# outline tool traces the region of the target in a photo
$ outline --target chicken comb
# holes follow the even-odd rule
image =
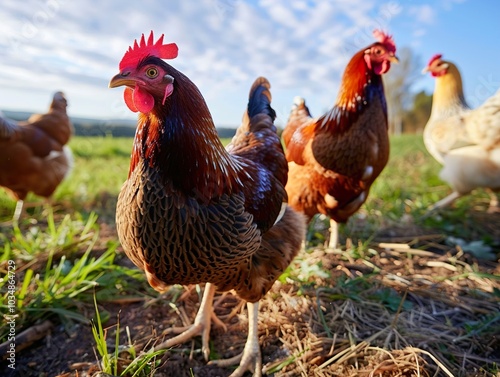
[[[377,29],[373,31],[373,35],[377,41],[384,45],[389,52],[395,53],[396,51],[396,46],[392,36],[389,35],[380,30]]]
[[[146,43],[144,34],[143,33],[139,43],[135,39],[134,45],[129,47],[119,64],[120,71],[126,67],[134,66],[138,64],[138,62],[149,56],[155,56],[162,59],[173,59],[177,57],[178,53],[178,48],[175,43],[163,44],[164,35],[162,34],[155,44],[154,41],[153,31],[152,30]]]
[[[433,55],[429,61],[428,66],[429,66],[435,61],[442,58],[442,54],[435,54],[434,57]]]

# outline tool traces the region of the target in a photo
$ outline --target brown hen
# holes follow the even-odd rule
[[[49,198],[70,170],[72,163],[72,157],[70,149],[66,146],[73,132],[72,125],[66,111],[67,105],[67,100],[62,92],[56,92],[50,105],[48,112],[44,114],[34,114],[27,121],[15,122],[4,118],[0,119],[0,186],[4,187],[18,201],[13,219],[17,222],[22,212],[24,200],[29,192],[45,198]]]
[[[345,70],[336,102],[332,109],[319,118],[312,118],[302,98],[296,98],[287,124],[283,133],[287,159],[289,163],[289,178],[286,187],[290,204],[293,208],[306,214],[309,219],[319,213],[329,216],[331,225],[330,247],[336,247],[338,239],[337,222],[345,222],[357,211],[367,198],[371,185],[386,165],[389,155],[389,144],[386,99],[381,75],[389,70],[391,62],[398,62],[395,54],[396,48],[392,38],[376,30],[377,42],[359,51],[352,57]]]
[[[242,354],[236,359],[216,361],[219,365],[241,362],[232,376],[240,376],[249,369],[260,377],[262,366],[257,330],[258,301],[263,297],[298,252],[305,232],[303,218],[286,205],[287,163],[274,124],[275,113],[270,104],[269,82],[263,78],[257,79],[251,88],[248,105],[242,124],[226,150],[220,142],[208,108],[198,88],[183,74],[162,60],[177,57],[177,45],[163,43],[163,36],[155,43],[152,32],[146,43],[144,36],[128,50],[120,63],[120,73],[111,80],[110,87],[125,86],[125,101],[129,108],[140,113],[131,159],[129,175],[119,195],[116,218],[120,241],[128,257],[146,273],[149,282],[157,291],[164,291],[172,284],[190,284],[207,283],[199,311],[192,327],[155,348],[165,348],[182,343],[197,335],[202,335],[202,350],[206,361],[209,356],[209,337],[214,291],[234,290],[237,295],[248,302],[249,330],[247,341]]]

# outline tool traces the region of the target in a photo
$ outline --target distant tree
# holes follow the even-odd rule
[[[403,118],[406,111],[410,109],[413,103],[413,99],[414,95],[411,90],[412,87],[417,80],[421,78],[421,67],[420,58],[408,47],[402,47],[397,53],[400,60],[399,64],[393,64],[389,72],[384,77],[384,83],[387,103],[388,107],[389,131],[393,134],[399,134],[403,133]]]
[[[423,90],[415,94],[412,108],[404,114],[403,119],[403,123],[405,132],[414,133],[422,133],[425,126],[429,118],[432,106],[432,95],[427,93]]]

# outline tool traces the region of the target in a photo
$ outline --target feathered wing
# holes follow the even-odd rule
[[[465,110],[455,114],[443,118],[435,119],[429,121],[424,129],[423,136],[424,143],[429,153],[433,156],[435,160],[442,164],[445,156],[452,150],[466,146],[471,145],[470,137],[467,135],[466,124],[464,121],[464,116],[471,111],[469,110]]]
[[[67,177],[70,172],[73,165],[73,157],[70,147],[64,146],[62,151],[53,151],[45,158],[41,159],[41,164],[42,168],[40,170],[41,174],[38,178],[38,184],[33,185],[33,193],[40,196],[45,197],[51,196],[60,183]]]
[[[429,152],[439,163],[443,164],[445,156],[453,150],[464,147],[474,145],[478,145],[487,150],[500,146],[500,89],[495,95],[491,97],[478,108],[474,109],[452,107],[441,111],[437,116],[431,116],[424,130],[423,137],[425,145]]]
[[[300,250],[303,241],[305,237],[305,217],[301,214],[296,212],[288,205],[282,217],[270,230],[263,234],[260,246],[256,253],[252,255],[251,261],[248,265],[248,269],[243,270],[237,285],[233,288],[238,295],[243,299],[249,302],[255,302],[261,299],[268,291],[272,286],[276,280],[285,270]]]
[[[372,183],[380,173],[387,162],[389,154],[389,147],[386,127],[372,127],[372,124],[386,124],[386,117],[380,106],[372,106],[357,114],[357,120],[352,123],[348,131],[342,129],[341,124],[344,115],[340,108],[336,107],[313,123],[315,130],[314,136],[303,154],[305,158],[305,164],[298,164],[293,161],[289,163],[290,175],[289,183],[286,188],[289,194],[291,206],[302,211],[310,218],[318,212],[327,214],[337,222],[345,222],[365,201]],[[373,98],[371,103],[376,105],[377,99]],[[329,132],[333,128],[337,128],[336,133]]]
[[[481,146],[487,150],[494,148],[500,147],[500,90],[498,90],[495,95],[492,96],[479,107],[469,112],[465,115],[464,120],[467,133],[469,140],[473,143]]]

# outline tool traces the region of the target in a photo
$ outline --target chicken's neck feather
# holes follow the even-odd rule
[[[364,59],[364,49],[353,57],[345,69],[336,102],[332,109],[329,111],[318,120],[317,125],[324,130],[334,130],[342,132],[347,130],[350,124],[354,123],[365,107],[369,106],[372,98],[376,96],[381,98],[385,113],[387,113],[383,84],[381,76],[376,74],[368,68]]]
[[[469,109],[464,97],[462,81],[460,73],[455,65],[450,62],[446,62],[449,65],[447,73],[436,78],[435,90],[433,96],[433,100],[431,114],[431,118],[434,119],[444,117],[448,117]]]
[[[157,169],[165,184],[171,184],[178,190],[186,194],[208,201],[225,193],[230,193],[240,190],[237,173],[240,168],[237,162],[227,152],[220,141],[209,110],[201,94],[193,83],[185,77],[175,80],[181,81],[167,103],[155,107],[151,113],[140,115],[134,143],[129,176],[139,163],[148,164],[149,168]]]

